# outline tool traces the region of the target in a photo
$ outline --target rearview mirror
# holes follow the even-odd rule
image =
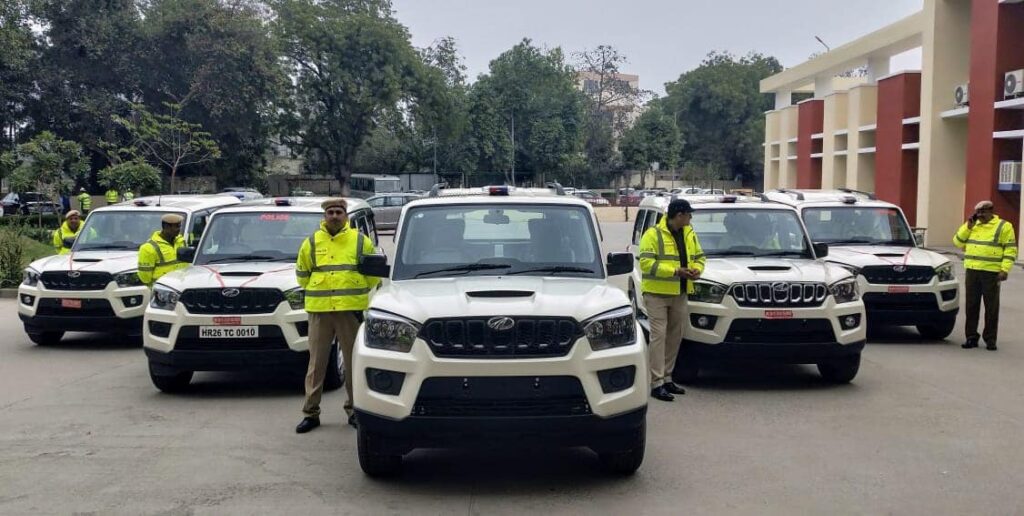
[[[64,248],[72,248],[75,242],[76,238],[74,237],[67,237],[63,238],[62,243]]]
[[[608,253],[607,258],[607,270],[609,276],[617,276],[632,273],[634,266],[634,258],[632,253]]]
[[[177,259],[179,262],[192,263],[195,257],[196,251],[196,247],[182,247],[177,249],[176,254]]]
[[[387,257],[383,255],[364,255],[357,267],[359,272],[365,276],[385,278],[390,277],[390,267],[387,262]]]
[[[813,243],[813,250],[816,258],[823,258],[829,255],[829,247],[827,243]]]

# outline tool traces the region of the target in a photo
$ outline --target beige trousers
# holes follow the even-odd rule
[[[343,407],[348,416],[353,413],[352,375],[352,353],[354,342],[360,322],[354,312],[309,312],[308,316],[309,320],[309,364],[305,381],[305,403],[302,410],[306,416],[315,417],[320,416],[320,404],[333,342],[337,338],[344,364],[345,386],[348,397]]]
[[[652,390],[672,381],[672,373],[674,369],[682,340],[686,313],[686,295],[666,297],[644,293],[643,297],[650,324],[649,363]]]

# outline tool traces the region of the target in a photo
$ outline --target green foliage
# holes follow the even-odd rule
[[[39,192],[49,199],[56,201],[61,193],[69,193],[76,182],[82,181],[89,168],[89,161],[82,153],[81,146],[74,142],[59,139],[52,133],[44,131],[28,142],[18,146],[14,158],[18,164],[9,178],[9,183],[13,190],[22,192],[31,191]],[[38,215],[40,227],[42,223],[42,214]]]
[[[0,227],[11,226],[20,226],[27,227],[29,224],[36,223],[41,220],[43,228],[50,229],[54,229],[58,228],[61,222],[60,217],[55,214],[44,214],[40,217],[36,215],[6,215],[0,218]]]
[[[22,229],[16,225],[11,227],[0,227],[0,288],[9,288],[16,287],[21,283],[25,258],[25,243]]]
[[[134,192],[143,195],[154,194],[161,190],[162,182],[160,174],[156,168],[141,160],[132,160],[107,167],[99,172],[98,176],[99,184],[105,188],[112,188],[120,192]]]
[[[33,72],[38,56],[38,49],[31,29],[28,10],[22,2],[0,2],[0,148],[9,148],[13,142],[9,140],[8,126],[18,127],[25,119],[25,105],[30,98],[33,86]]]
[[[674,120],[657,108],[649,108],[641,115],[633,126],[624,134],[620,147],[625,162],[628,167],[639,170],[649,170],[652,163],[658,163],[661,169],[670,169],[675,167],[678,162],[681,144],[679,131]]]

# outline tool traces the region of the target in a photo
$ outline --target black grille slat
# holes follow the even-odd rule
[[[290,349],[279,327],[272,325],[262,325],[258,327],[259,337],[255,338],[222,339],[204,338],[199,338],[199,326],[184,326],[180,330],[175,343],[175,350],[190,351],[249,351],[286,350]]]
[[[730,288],[729,293],[739,306],[771,308],[783,307],[788,308],[815,307],[821,306],[828,297],[828,289],[824,284],[818,283],[790,282],[754,282],[735,284]]]
[[[51,290],[74,291],[93,291],[104,290],[113,279],[112,274],[105,272],[81,271],[49,271],[41,273],[40,280],[46,288]],[[76,277],[69,276],[69,273],[78,276]]]
[[[747,343],[772,344],[828,343],[835,342],[835,335],[830,321],[823,319],[802,319],[780,320],[754,319],[736,319],[731,323],[725,342],[740,344]]]
[[[447,417],[466,418],[483,417],[494,418],[579,416],[592,414],[579,378],[569,376],[549,376],[543,377],[436,377],[424,379],[412,412],[413,417]]]
[[[931,282],[935,274],[934,268],[928,266],[869,266],[861,269],[861,273],[870,284],[901,285],[926,284]]]
[[[575,320],[560,318],[513,317],[513,327],[506,330],[496,330],[488,327],[488,321],[495,317],[480,318],[458,318],[429,320],[424,324],[419,337],[426,341],[436,356],[462,358],[506,358],[510,357],[533,358],[564,356],[569,352],[576,340],[582,336],[580,325]]]
[[[886,293],[872,292],[863,294],[863,301],[867,311],[877,310],[894,311],[938,311],[938,302],[934,293],[912,293],[892,294]]]
[[[81,299],[81,309],[62,307],[61,299],[55,298],[40,298],[37,310],[37,315],[44,316],[77,316],[114,317],[115,314],[109,302],[105,299]]]
[[[182,292],[181,301],[191,314],[254,314],[273,313],[285,299],[282,292],[277,289],[253,288],[228,289],[218,288],[208,288],[204,289],[189,289]],[[224,295],[224,291],[237,290],[239,295],[231,297]]]

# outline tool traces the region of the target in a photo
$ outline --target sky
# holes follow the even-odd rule
[[[561,47],[567,54],[604,44],[613,45],[630,60],[621,72],[639,74],[642,87],[663,96],[665,83],[676,80],[680,74],[697,66],[709,51],[723,50],[742,55],[752,51],[777,57],[785,67],[795,66],[825,48],[814,37],[818,36],[834,48],[919,11],[923,0],[505,0],[392,0],[397,19],[410,29],[414,46],[423,47],[444,36],[453,36],[457,41],[471,79],[486,71],[490,61],[526,37],[542,47]],[[920,51],[913,51],[893,59],[891,70],[920,69]]]

